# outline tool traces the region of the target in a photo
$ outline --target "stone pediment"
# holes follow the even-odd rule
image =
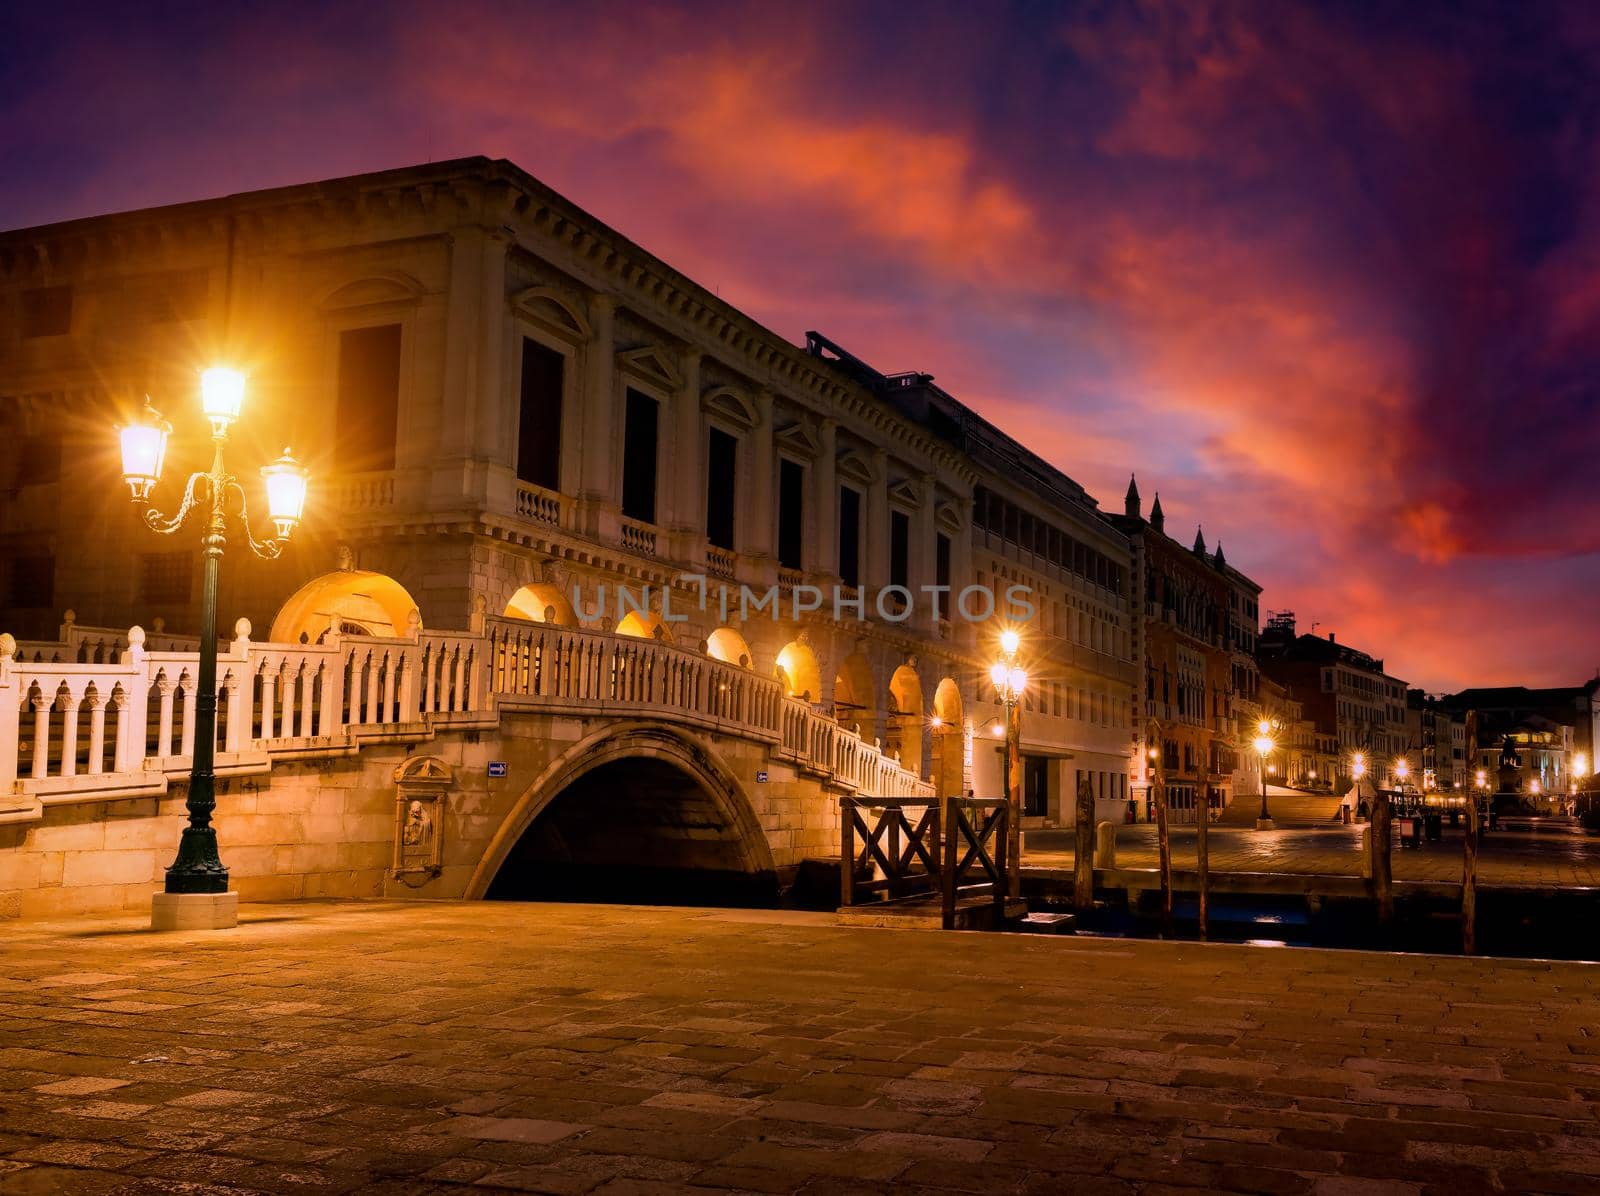
[[[959,534],[965,529],[964,521],[960,512],[954,503],[947,502],[938,504],[935,517],[936,523],[939,528],[946,531]]]
[[[778,430],[774,435],[777,445],[800,457],[814,458],[821,452],[821,445],[809,427],[802,423],[796,422]]]
[[[861,487],[870,486],[875,479],[875,472],[870,462],[860,454],[852,451],[842,455],[837,462],[836,472],[839,479],[852,482]]]
[[[533,286],[517,293],[511,298],[514,309],[532,319],[573,337],[587,339],[592,332],[579,304],[571,297],[549,286]]]
[[[389,271],[343,283],[324,295],[318,306],[323,310],[334,310],[392,303],[413,302],[425,292],[423,284],[413,276],[399,271]]]
[[[890,484],[888,488],[888,495],[891,502],[913,508],[919,507],[921,502],[921,493],[918,487],[908,480],[903,479]]]
[[[705,393],[701,400],[702,409],[708,413],[719,417],[744,430],[752,429],[759,422],[756,407],[750,397],[731,387],[719,386]]]
[[[660,349],[654,346],[645,346],[618,354],[619,369],[671,390],[681,385],[681,374],[677,368]]]
[[[418,784],[447,786],[453,783],[453,770],[440,759],[430,756],[416,756],[407,759],[397,766],[394,772],[394,780],[396,784]]]

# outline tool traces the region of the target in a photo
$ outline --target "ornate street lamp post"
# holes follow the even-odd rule
[[[1260,759],[1261,806],[1256,825],[1257,831],[1274,830],[1275,826],[1270,814],[1268,803],[1267,776],[1267,758],[1276,746],[1271,734],[1272,724],[1270,720],[1264,718],[1257,723],[1257,736],[1252,743]]]
[[[204,565],[193,752],[186,804],[189,822],[182,835],[176,859],[166,872],[165,891],[154,899],[155,929],[184,929],[235,925],[237,899],[228,900],[228,872],[221,862],[211,817],[216,803],[214,774],[217,646],[216,610],[219,572],[230,516],[236,518],[245,542],[260,558],[275,559],[303,515],[308,475],[288,453],[261,469],[275,536],[259,542],[250,530],[244,489],[225,467],[223,455],[229,429],[240,414],[246,387],[244,375],[231,369],[211,368],[201,374],[201,406],[212,427],[213,459],[209,471],[190,474],[177,512],[168,518],[149,504],[150,492],[160,479],[171,427],[148,403],[137,420],[120,430],[123,476],[147,526],[164,536],[174,534],[194,519],[203,520]]]
[[[997,698],[1005,709],[1005,746],[1004,767],[1007,804],[1008,897],[1020,899],[1020,835],[1022,808],[1022,770],[1020,744],[1021,705],[1027,682],[1026,672],[1016,663],[1020,637],[1014,629],[1007,629],[1000,634],[1002,657],[991,666],[990,674]]]

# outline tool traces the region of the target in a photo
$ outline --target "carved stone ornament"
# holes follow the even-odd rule
[[[439,875],[442,870],[442,842],[447,799],[454,782],[453,771],[442,761],[430,755],[408,758],[395,769],[396,815],[394,841],[393,874],[396,879],[425,881]]]

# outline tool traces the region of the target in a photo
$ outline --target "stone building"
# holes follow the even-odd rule
[[[1297,632],[1293,612],[1283,612],[1269,619],[1259,639],[1258,658],[1262,674],[1283,686],[1299,701],[1318,734],[1338,746],[1336,789],[1344,792],[1354,783],[1350,768],[1357,753],[1366,758],[1368,782],[1390,785],[1395,761],[1407,750],[1409,740],[1405,682],[1384,673],[1383,661],[1338,642],[1332,633],[1327,638]]]
[[[253,497],[253,469],[290,444],[312,472],[307,524],[283,559],[267,565],[233,549],[223,565],[222,626],[244,615],[262,632],[317,639],[332,615],[346,634],[404,632],[370,593],[313,593],[287,618],[285,600],[340,559],[413,597],[423,626],[465,628],[482,611],[673,641],[761,673],[948,792],[999,793],[988,669],[1001,623],[1025,618],[1023,661],[1033,679],[1023,720],[1029,815],[1038,822],[1070,820],[1077,783],[1090,783],[1106,815],[1122,807],[1133,696],[1132,557],[1083,489],[918,375],[880,376],[818,337],[804,347],[787,342],[509,163],[477,157],[0,234],[0,536],[6,628],[24,637],[53,637],[67,607],[81,625],[193,631],[198,621],[198,537],[158,538],[129,510],[118,474],[113,425],[132,417],[145,396],[176,426],[159,503],[176,505],[172,475],[205,465],[208,449],[193,395],[198,368],[222,360],[249,372],[249,401],[228,453]]]
[[[1222,550],[1208,552],[1200,531],[1188,549],[1167,535],[1158,494],[1146,520],[1136,482],[1131,478],[1122,514],[1107,519],[1128,537],[1133,553],[1132,593],[1140,607],[1134,626],[1133,656],[1142,665],[1129,760],[1130,784],[1146,817],[1156,779],[1164,781],[1173,818],[1192,822],[1200,810],[1220,811],[1233,797],[1240,758],[1235,701],[1254,698],[1255,670],[1238,662],[1254,638],[1253,615],[1260,588],[1226,563]]]
[[[1448,792],[1466,788],[1471,781],[1464,716],[1452,712],[1441,699],[1430,696],[1420,689],[1409,689],[1407,693],[1407,753],[1418,770],[1416,780],[1424,789]]]

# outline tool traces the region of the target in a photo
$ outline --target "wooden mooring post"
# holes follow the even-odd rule
[[[1480,816],[1478,806],[1478,788],[1475,784],[1468,787],[1466,830],[1463,842],[1463,872],[1461,902],[1461,937],[1463,954],[1471,955],[1476,953],[1476,875],[1480,838]],[[1477,711],[1468,710],[1465,721],[1465,739],[1469,761],[1475,759],[1477,738]]]
[[[1394,915],[1394,905],[1392,881],[1392,813],[1388,794],[1375,784],[1371,821],[1372,851],[1372,881],[1377,907],[1377,917],[1380,927],[1386,928],[1391,925]]]
[[[1095,799],[1091,783],[1087,776],[1081,776],[1077,787],[1075,818],[1074,895],[1074,908],[1080,912],[1088,911],[1093,906],[1094,880]]]
[[[1208,866],[1208,833],[1210,817],[1210,793],[1208,788],[1203,798],[1203,803],[1196,801],[1196,853],[1198,900],[1198,935],[1203,940],[1208,937],[1208,891],[1209,887]]]
[[[1158,832],[1159,862],[1159,873],[1161,896],[1161,914],[1162,932],[1165,937],[1173,937],[1173,904],[1171,850],[1169,827],[1169,816],[1166,787],[1163,777],[1158,773],[1156,784],[1156,809]]]

